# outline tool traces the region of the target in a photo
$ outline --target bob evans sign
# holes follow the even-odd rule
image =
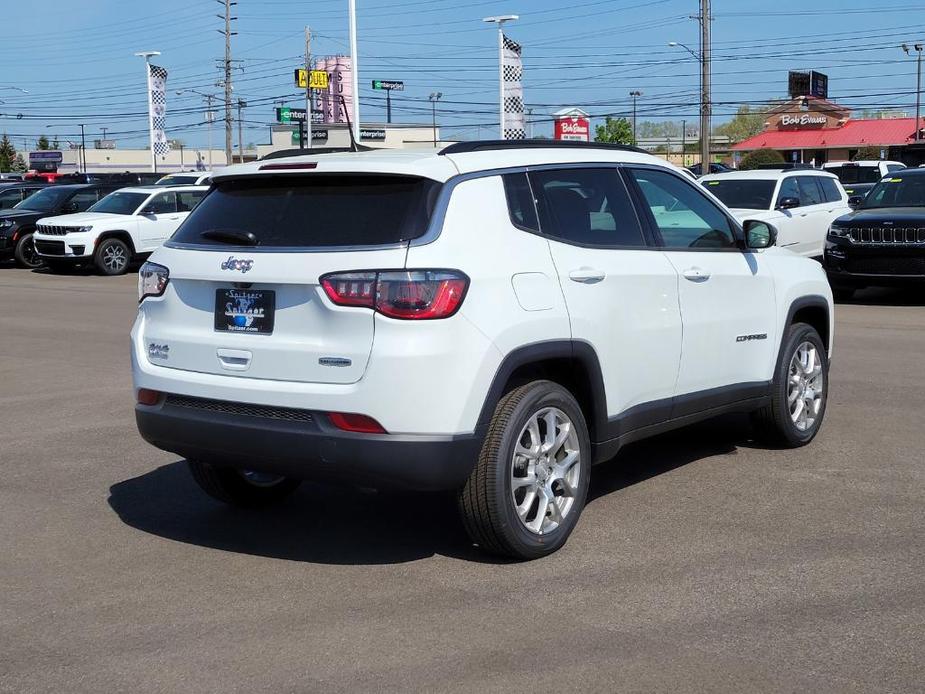
[[[797,115],[791,115],[785,114],[780,117],[780,127],[814,127],[825,126],[828,122],[828,118],[824,115],[816,115],[808,113]]]
[[[588,118],[574,117],[559,118],[555,121],[554,136],[556,140],[572,140],[589,141],[590,137],[590,124]]]

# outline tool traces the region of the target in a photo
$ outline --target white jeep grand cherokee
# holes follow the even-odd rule
[[[33,237],[37,253],[52,271],[62,270],[71,265],[92,262],[99,272],[108,275],[124,274],[133,258],[149,254],[170,237],[208,190],[208,186],[183,186],[163,187],[147,186],[125,188],[112,192],[84,212],[40,219]]]
[[[463,519],[472,539],[485,550],[525,558],[540,557],[564,545],[585,504],[592,464],[608,460],[628,442],[727,412],[753,412],[758,434],[785,446],[804,446],[817,434],[825,413],[833,324],[832,296],[821,265],[773,247],[775,230],[763,221],[739,223],[716,199],[687,177],[640,150],[578,143],[480,142],[456,144],[437,152],[382,152],[304,156],[232,167],[216,174],[210,192],[176,233],[140,270],[139,313],[131,335],[138,430],[151,444],[185,457],[199,486],[220,501],[253,507],[279,501],[306,478],[427,490],[456,490]]]

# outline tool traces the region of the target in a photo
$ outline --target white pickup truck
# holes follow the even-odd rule
[[[170,237],[208,190],[207,186],[147,186],[124,188],[109,194],[84,212],[39,219],[34,236],[35,250],[51,271],[62,271],[73,265],[91,263],[104,275],[117,275],[125,273],[133,259],[148,255]]]

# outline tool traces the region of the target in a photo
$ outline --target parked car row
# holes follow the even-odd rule
[[[29,268],[45,265],[52,271],[61,271],[78,264],[90,264],[103,274],[120,274],[126,271],[133,260],[147,255],[171,235],[208,189],[207,182],[210,174],[197,172],[189,175],[174,174],[160,177],[156,185],[128,187],[112,181],[69,184],[56,183],[16,182],[0,186],[0,259],[12,257],[19,266]],[[185,184],[188,178],[194,185]]]

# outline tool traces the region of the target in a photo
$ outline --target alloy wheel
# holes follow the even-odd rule
[[[103,262],[106,268],[112,272],[121,272],[127,264],[128,259],[123,247],[117,244],[109,244],[103,251]]]
[[[559,408],[547,407],[532,415],[521,431],[516,443],[511,465],[511,486],[512,502],[519,519],[527,530],[538,535],[548,534],[560,526],[573,508],[581,474],[579,438],[575,427],[567,415]]]
[[[790,363],[788,375],[788,404],[790,416],[797,429],[804,432],[809,430],[816,424],[825,396],[825,377],[822,364],[816,346],[808,341],[804,341],[795,350]]]

